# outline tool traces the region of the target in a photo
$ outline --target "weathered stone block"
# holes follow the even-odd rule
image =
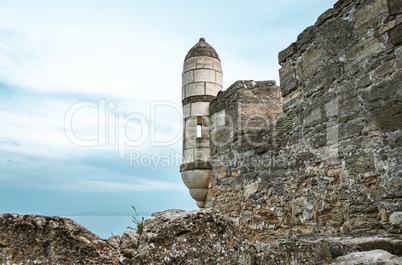
[[[374,56],[373,55],[373,54],[379,51],[382,45],[381,41],[379,39],[375,38],[369,38],[371,39],[366,39],[361,42],[357,45],[346,55],[346,59],[350,62],[350,61],[354,61],[361,58]]]
[[[325,104],[325,111],[326,117],[337,117],[339,114],[339,106],[338,97],[334,97],[336,98],[330,99],[332,100],[326,103]]]
[[[197,125],[196,121],[196,117],[190,117],[185,120],[185,129],[186,127],[185,133],[185,137],[187,138],[196,136],[196,125]]]
[[[310,42],[315,36],[316,32],[316,28],[313,26],[311,26],[307,28],[301,33],[299,35],[297,38],[297,43],[296,41],[297,48],[298,50],[303,51],[307,45],[306,44]]]
[[[309,97],[322,89],[330,87],[331,83],[341,74],[341,68],[339,64],[333,63],[321,67],[316,75],[307,81],[306,84],[304,91],[306,94],[306,96],[311,98],[313,97]]]
[[[124,251],[125,250],[136,248],[133,246],[137,246],[138,247],[139,236],[136,232],[128,230],[123,233],[123,235],[121,241],[120,249]]]
[[[278,120],[276,127],[276,131],[277,131],[279,137],[282,137],[291,133],[296,127],[299,121],[299,120],[298,116],[294,115],[290,115],[292,116],[287,116]]]
[[[399,0],[388,0],[388,4],[389,10],[391,15],[395,15],[400,14],[402,13],[402,2]]]
[[[296,66],[296,73],[302,81],[303,80],[307,80],[313,76],[322,66],[323,64],[323,60],[321,59],[321,55],[320,50],[315,46],[313,46],[308,49],[302,54],[300,63]]]
[[[349,10],[348,6],[355,3],[357,1],[353,0],[338,0],[334,5],[334,10],[344,10],[344,9],[348,11]]]
[[[394,226],[402,229],[402,212],[400,211],[396,212],[393,212],[389,217],[389,222]]]
[[[233,132],[231,128],[225,127],[227,128],[221,128],[211,133],[211,142],[217,147],[218,147],[223,150],[227,148],[224,147],[229,147],[230,145],[233,141]]]
[[[319,39],[321,45],[327,55],[331,58],[335,56],[341,56],[344,54],[352,47],[356,44],[356,40],[353,37],[353,23],[349,21],[342,18],[338,18],[325,22],[327,23],[322,24],[318,31],[319,34],[317,38]]]
[[[395,60],[388,60],[390,61],[383,62],[383,64],[376,68],[376,69],[373,74],[374,77],[377,78],[383,78],[395,72]],[[401,29],[402,31],[402,28]]]
[[[399,24],[399,25],[395,27],[388,31],[389,39],[392,44],[396,46],[401,44],[402,42],[402,24]]]
[[[359,29],[360,30],[365,30],[372,27],[377,24],[381,22],[381,18],[388,10],[387,0],[377,0],[373,1],[367,1],[356,13],[355,24],[355,28]]]
[[[216,130],[216,129],[225,125],[225,118],[226,120],[225,110],[221,110],[221,111],[213,113],[211,116],[211,130],[212,132]]]
[[[186,85],[185,88],[184,87],[186,97],[189,97],[199,95],[204,95],[205,86],[204,82],[198,82],[196,83],[191,83]]]
[[[368,122],[370,130],[385,132],[391,132],[396,130],[400,130],[402,127],[402,103],[389,106],[384,109],[373,110],[368,118]]]
[[[279,64],[281,64],[285,62],[287,58],[288,58],[296,51],[297,47],[296,48],[296,43],[294,42],[285,49],[280,52],[279,52],[278,56],[278,60]]]
[[[364,75],[364,76],[359,79],[358,79],[357,83],[357,87],[358,89],[367,87],[368,86],[373,83],[370,76],[368,75]]]
[[[191,71],[190,71],[183,73],[182,78],[182,87],[183,87],[188,84],[194,82],[194,74],[192,69]]]
[[[346,167],[348,171],[352,174],[364,173],[375,170],[374,161],[374,159],[372,153],[360,153],[356,154],[356,153],[351,156],[346,158]]]
[[[365,108],[370,111],[374,109],[381,109],[394,104],[399,101],[401,95],[400,84],[402,76],[402,71],[393,73],[392,78],[388,79],[380,80],[382,81],[366,89],[361,91],[360,96],[364,101]]]
[[[322,114],[321,109],[318,105],[317,109],[315,106],[314,108],[309,111],[311,112],[306,111],[304,114],[305,116],[303,121],[303,125],[306,126],[307,126],[311,123],[316,123],[322,120]]]
[[[183,151],[183,155],[182,162],[183,164],[188,163],[195,162],[194,155],[194,149],[192,148],[190,149],[184,149]]]
[[[283,64],[279,71],[279,75],[281,80],[284,80],[281,84],[281,86],[282,96],[285,97],[295,89],[296,89],[298,85],[298,81],[296,77],[296,73],[294,68],[291,64],[290,62]]]
[[[183,106],[183,118],[186,118],[190,116],[190,110],[191,104],[187,104]]]
[[[215,75],[216,71],[215,70],[205,69],[195,69],[197,70],[193,70],[194,74],[194,82],[216,82],[216,78]]]
[[[107,242],[112,246],[117,249],[118,248],[120,247],[121,241],[121,236],[119,235],[113,235],[111,236],[107,239]]]
[[[205,85],[206,86],[205,90],[205,94],[208,95],[216,96],[220,90],[221,92],[222,90],[222,86],[216,83],[212,83],[206,82]]]
[[[221,72],[215,71],[215,82],[218,84],[222,84],[223,82],[223,76]]]
[[[213,60],[213,65],[212,65],[214,70],[215,70],[222,73],[222,69],[221,64],[219,60],[215,60],[214,62]]]
[[[207,147],[201,147],[197,146],[195,149],[195,161],[210,161],[211,153],[210,155],[210,150],[209,146]]]
[[[362,41],[352,48],[346,55],[346,63],[344,67],[346,74],[353,75],[358,71],[365,67],[367,65],[367,61],[383,50],[385,46],[379,39],[375,38],[371,38]]]
[[[380,263],[387,264],[398,264],[402,262],[402,258],[395,255],[393,255],[388,252],[384,250],[378,249],[373,250],[353,253],[351,253],[337,258],[331,264],[335,265],[350,264],[382,264]]]
[[[197,58],[195,57],[191,57],[193,58],[190,58],[184,62],[183,67],[183,73],[196,68],[197,60]]]
[[[283,102],[282,109],[283,107],[283,112],[288,113],[299,104],[303,101],[303,98],[302,87],[299,87],[299,88],[293,91],[289,94],[283,98]]]
[[[207,102],[194,102],[196,103],[191,103],[191,114],[192,116],[196,116],[209,115],[209,103]]]
[[[329,9],[319,16],[314,26],[317,28],[319,28],[323,23],[332,18],[335,14],[334,9],[331,8]]]
[[[196,68],[213,69],[214,69],[214,64],[216,61],[220,64],[219,60],[218,60],[215,58],[210,57],[206,56],[195,57],[197,58],[196,64]]]

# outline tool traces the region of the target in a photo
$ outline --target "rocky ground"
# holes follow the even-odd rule
[[[119,252],[109,244],[85,228],[73,221],[65,218],[34,215],[0,214],[0,260],[1,264],[118,264]]]
[[[188,212],[180,210],[169,210],[153,214],[151,218],[145,221],[143,232],[139,235],[132,231],[126,231],[122,237],[115,235],[105,241],[70,219],[32,215],[4,214],[0,215],[0,260],[2,264],[402,264],[402,234],[347,234],[340,236],[325,236],[314,234],[303,234],[268,243],[249,241],[246,235],[234,222],[218,213],[210,210],[199,210]]]

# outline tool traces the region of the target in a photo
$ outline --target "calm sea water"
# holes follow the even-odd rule
[[[71,219],[75,221],[97,235],[102,238],[106,239],[112,235],[118,235],[122,236],[123,233],[127,230],[129,226],[134,227],[134,223],[132,222],[133,218],[129,215],[98,215],[82,216],[76,215],[78,216],[72,216],[64,215],[60,217],[62,217]],[[150,218],[150,215],[139,215],[139,219],[140,221],[142,216],[146,219]]]

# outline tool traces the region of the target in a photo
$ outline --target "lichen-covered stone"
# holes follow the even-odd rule
[[[107,242],[112,246],[117,249],[120,247],[121,243],[121,236],[119,235],[114,235],[110,236],[107,240]]]
[[[140,238],[140,245],[137,253],[132,259],[123,259],[123,264],[243,264],[289,264],[293,263],[300,264],[317,264],[321,262],[328,262],[332,260],[326,244],[318,242],[313,244],[309,243],[284,240],[280,242],[269,243],[250,242],[244,232],[231,220],[214,211],[205,209],[188,212],[177,210],[169,210],[153,214],[151,218],[145,221],[144,231]]]
[[[139,236],[136,232],[128,230],[123,233],[123,234],[119,248],[120,253],[125,257],[132,258],[130,257],[134,256],[138,247],[139,241]]]
[[[255,251],[251,244],[246,243],[246,236],[232,221],[219,214],[206,210],[200,210],[188,212],[177,210],[168,210],[153,215],[145,221],[143,233],[140,238],[140,242],[137,254],[131,260],[126,260],[126,264],[146,264],[148,263],[159,264],[251,264]]]
[[[122,237],[115,235],[106,240],[101,240],[86,229],[68,219],[53,217],[3,214],[0,218],[0,264],[7,264],[159,264],[253,264],[257,265],[286,264],[330,264],[337,256],[357,252],[362,252],[353,256],[364,256],[364,252],[379,249],[395,255],[402,255],[402,236],[398,234],[353,234],[337,236],[328,236],[316,234],[302,234],[309,228],[300,226],[297,230],[292,230],[274,242],[266,242],[252,241],[239,225],[232,220],[213,210],[203,209],[189,212],[181,210],[169,210],[162,212],[154,213],[151,218],[145,221],[143,231],[140,236],[132,231],[126,231]],[[244,208],[249,209],[249,205]]]
[[[376,0],[374,1],[368,1],[361,6],[354,14],[355,14],[355,27],[359,29],[360,30],[364,30],[372,28],[377,24],[381,22],[378,18],[382,16],[383,15],[387,14],[388,10],[388,7],[387,0]]]
[[[402,229],[402,212],[400,211],[396,212],[394,212],[389,216],[389,220],[392,225],[401,229]]]
[[[333,262],[330,264],[337,265],[357,265],[361,264],[370,265],[384,264],[391,265],[395,265],[402,264],[402,257],[395,256],[386,251],[382,250],[370,250],[372,251],[350,253],[344,256],[339,257]]]
[[[57,217],[52,217],[36,215],[0,214],[0,263],[3,264],[118,264],[119,260],[119,255],[118,251],[106,242],[85,228],[70,219]]]

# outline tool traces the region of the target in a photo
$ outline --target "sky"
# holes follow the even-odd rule
[[[183,61],[187,52],[202,37],[213,46],[221,58],[225,89],[238,80],[276,80],[279,85],[277,54],[297,39],[298,34],[314,23],[320,14],[332,7],[335,1],[310,0],[218,1],[133,1],[79,0],[59,1],[0,0],[0,213],[11,213],[64,215],[82,213],[113,213],[130,212],[133,205],[140,212],[154,212],[172,208],[188,210],[196,209],[195,202],[182,182],[179,170],[181,159],[181,74]]]

